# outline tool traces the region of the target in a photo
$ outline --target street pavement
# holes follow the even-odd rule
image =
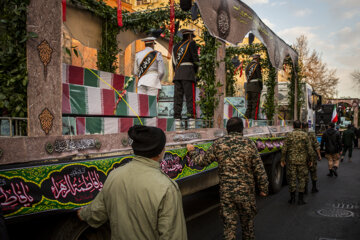
[[[324,157],[321,162],[318,162],[318,187],[320,192],[314,194],[310,193],[305,197],[306,205],[301,206],[288,204],[289,194],[287,186],[283,186],[282,190],[276,194],[271,195],[265,198],[258,197],[257,201],[258,211],[255,221],[255,233],[258,240],[360,240],[360,150],[355,148],[351,164],[346,157],[338,170],[339,177],[329,177],[325,175],[328,173],[327,161]],[[219,204],[218,188],[214,187],[204,191],[183,198],[185,216],[187,220],[187,227],[189,240],[203,240],[222,239],[222,223],[219,214]],[[237,238],[241,239],[240,225]],[[308,188],[311,190],[311,183]]]

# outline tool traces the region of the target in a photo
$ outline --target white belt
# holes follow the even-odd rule
[[[259,82],[261,80],[257,79],[253,79],[248,82]]]
[[[185,63],[181,63],[180,66],[193,66],[193,63],[189,62],[183,62]]]
[[[158,74],[159,73],[155,70],[149,70],[143,75],[146,75],[152,73]]]

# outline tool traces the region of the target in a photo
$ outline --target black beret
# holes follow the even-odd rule
[[[131,145],[135,153],[133,154],[149,158],[157,156],[161,153],[165,146],[166,142],[166,137],[164,132],[160,128],[137,125],[130,127],[128,132],[128,136],[133,141]]]

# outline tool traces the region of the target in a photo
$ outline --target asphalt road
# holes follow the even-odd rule
[[[321,192],[314,194],[310,193],[305,197],[306,205],[301,206],[288,204],[289,194],[287,186],[284,186],[280,192],[265,198],[257,198],[258,213],[255,220],[255,232],[257,240],[353,240],[360,240],[360,149],[355,149],[353,153],[353,158],[351,164],[346,158],[344,162],[339,164],[338,177],[329,177],[325,175],[328,173],[327,161],[324,157],[318,164],[318,187]],[[222,223],[219,214],[219,199],[217,186],[183,198],[184,210],[187,221],[188,236],[190,240],[203,240],[222,239]],[[241,239],[240,225],[238,228],[238,239]]]

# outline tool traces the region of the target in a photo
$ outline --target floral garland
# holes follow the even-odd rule
[[[220,101],[216,97],[217,89],[219,86],[216,82],[215,74],[216,62],[216,52],[219,45],[215,38],[211,36],[209,32],[205,29],[204,29],[201,36],[202,42],[201,53],[199,58],[200,64],[200,69],[198,73],[198,87],[202,90],[200,94],[200,99],[199,103],[202,114],[202,118],[204,119],[206,124],[202,127],[212,127],[211,121],[213,120],[214,115],[214,111]]]
[[[297,100],[296,98],[297,104],[297,115],[299,118],[300,114],[300,110],[304,100],[303,92],[301,90],[302,85],[301,83],[301,79],[302,79],[300,67],[299,65],[295,66],[294,67],[292,60],[288,57],[285,61],[285,65],[291,68],[291,74],[288,80],[289,80],[290,84],[288,86],[289,92],[288,90],[289,108],[292,117],[294,114],[295,108],[294,110],[295,102],[295,84],[296,74],[298,78],[297,81]]]

